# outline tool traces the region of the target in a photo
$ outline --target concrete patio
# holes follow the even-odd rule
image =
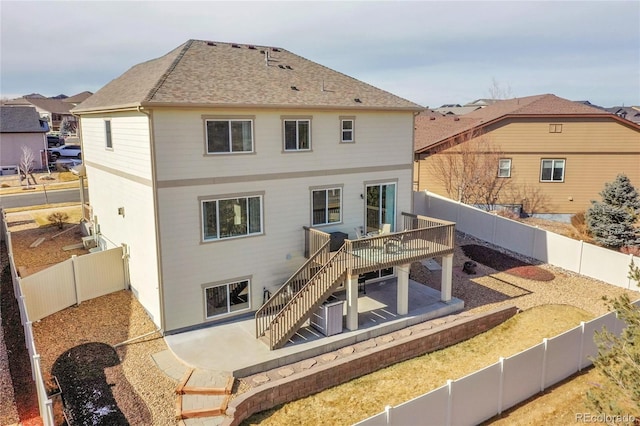
[[[409,311],[407,315],[399,316],[396,309],[397,287],[395,277],[384,280],[366,284],[366,293],[359,293],[358,306],[358,330],[350,331],[345,328],[346,306],[343,306],[343,332],[330,336],[325,336],[314,328],[308,325],[300,329],[283,348],[271,351],[265,343],[255,337],[255,321],[253,317],[172,335],[165,336],[165,340],[172,353],[181,361],[191,367],[228,373],[236,377],[243,377],[292,363],[328,352],[362,341],[398,330],[424,321],[458,312],[464,308],[464,301],[454,298],[447,302],[440,301],[440,292],[422,284],[409,280]],[[345,300],[345,291],[334,294],[338,299]]]

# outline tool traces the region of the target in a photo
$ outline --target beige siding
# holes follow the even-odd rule
[[[94,214],[97,218],[102,238],[108,242],[108,248],[116,247],[126,243],[129,247],[130,255],[130,269],[129,273],[132,291],[151,315],[156,324],[160,325],[160,311],[158,273],[158,260],[156,254],[156,244],[153,196],[152,187],[115,173],[111,173],[87,165],[87,172],[89,183],[89,194]],[[118,214],[118,209],[124,207],[124,216]]]
[[[83,158],[86,163],[98,163],[103,167],[119,171],[145,179],[151,179],[151,165],[149,131],[149,123],[146,115],[135,112],[112,114],[101,116],[83,116],[81,120],[83,144]],[[105,120],[111,120],[112,141],[113,149],[106,148],[106,139]]]
[[[251,110],[226,111],[196,110],[185,111],[165,110],[154,110],[154,134],[157,153],[157,172],[159,181],[247,175],[336,169],[373,166],[384,166],[410,163],[412,158],[412,146],[403,141],[412,139],[413,119],[412,113],[386,113],[342,111],[330,112],[315,112],[288,110],[257,113]],[[254,116],[254,154],[213,155],[205,156],[205,139],[203,115],[230,116]],[[281,116],[297,116],[312,117],[311,152],[283,152],[283,144]],[[345,115],[355,117],[355,143],[340,144],[340,117]]]
[[[325,232],[342,231],[355,238],[354,227],[364,225],[364,200],[360,197],[364,192],[365,181],[397,181],[398,194],[396,223],[400,223],[400,212],[411,210],[411,170],[409,165],[403,172],[393,172],[332,175],[328,176],[234,184],[162,189],[159,193],[162,242],[163,274],[165,289],[166,329],[170,330],[190,326],[205,321],[203,284],[228,280],[248,276],[252,276],[251,307],[255,311],[262,303],[262,288],[266,287],[273,292],[303,263],[304,238],[303,226],[311,226],[310,187],[321,185],[343,185],[343,222],[322,228]],[[198,197],[220,194],[253,192],[264,191],[263,202],[264,235],[201,243],[202,230]]]
[[[490,129],[485,137],[500,148],[506,158],[512,158],[512,179],[519,189],[526,187],[530,189],[502,198],[503,202],[521,203],[523,198],[532,198],[535,191],[540,191],[544,198],[539,213],[558,213],[571,214],[588,209],[591,200],[598,200],[605,183],[613,180],[618,173],[625,173],[636,187],[640,187],[640,132],[632,128],[609,119],[592,120],[587,122],[573,119],[547,121],[546,120],[510,120]],[[427,189],[433,192],[454,198],[444,190],[442,183],[438,181],[432,170],[433,157],[421,160],[418,170],[419,190]],[[566,159],[564,182],[540,182],[541,159]],[[549,133],[549,123],[562,124],[562,133]]]

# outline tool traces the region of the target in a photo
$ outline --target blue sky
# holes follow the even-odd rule
[[[221,2],[215,1],[176,2],[164,1],[0,1],[0,97],[10,98],[34,92],[49,96],[60,94],[72,95],[87,90],[94,92],[135,64],[161,56],[191,38],[281,47],[299,55],[425,106],[434,108],[446,103],[464,103],[489,96],[494,81],[504,90],[516,97],[550,93],[572,100],[587,100],[603,106],[640,105],[640,1],[540,1],[536,2],[502,1],[353,1]]]

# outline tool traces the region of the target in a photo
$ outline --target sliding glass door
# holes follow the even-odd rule
[[[382,228],[382,224],[386,223],[390,224],[391,232],[395,231],[396,203],[396,183],[385,183],[385,184],[366,185],[366,232],[372,232],[377,231]]]

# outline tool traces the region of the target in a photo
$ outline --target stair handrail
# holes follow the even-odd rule
[[[349,270],[349,264],[347,256],[344,260],[344,265],[340,266],[336,265],[336,271],[335,276],[328,279],[322,279],[324,274],[327,269],[333,267],[335,263],[343,263],[339,260],[335,259],[346,252],[346,243],[337,251],[332,254],[329,260],[318,271],[274,316],[271,320],[269,325],[270,335],[269,344],[271,349],[276,349],[282,342],[285,337],[297,331],[297,323],[306,321],[313,309],[323,303],[330,295],[330,291],[336,284]],[[296,318],[278,329],[283,329],[278,333],[273,326],[281,318],[293,311],[292,307],[295,307]],[[312,302],[301,307],[297,307],[297,303],[299,300]],[[303,295],[310,291],[312,294],[310,298],[304,298]],[[324,287],[319,286],[324,283]]]
[[[285,295],[285,293],[291,291],[291,285],[295,280],[300,278],[304,279],[304,273],[311,269],[311,264],[322,265],[326,265],[329,254],[329,250],[330,240],[327,240],[293,275],[275,292],[271,296],[255,313],[256,325],[256,338],[261,337],[265,332],[268,326],[271,321],[270,317],[274,317],[279,312],[272,312],[275,304],[279,304],[283,300],[292,298],[300,289],[296,290],[293,295]],[[313,278],[310,275],[309,279]]]

